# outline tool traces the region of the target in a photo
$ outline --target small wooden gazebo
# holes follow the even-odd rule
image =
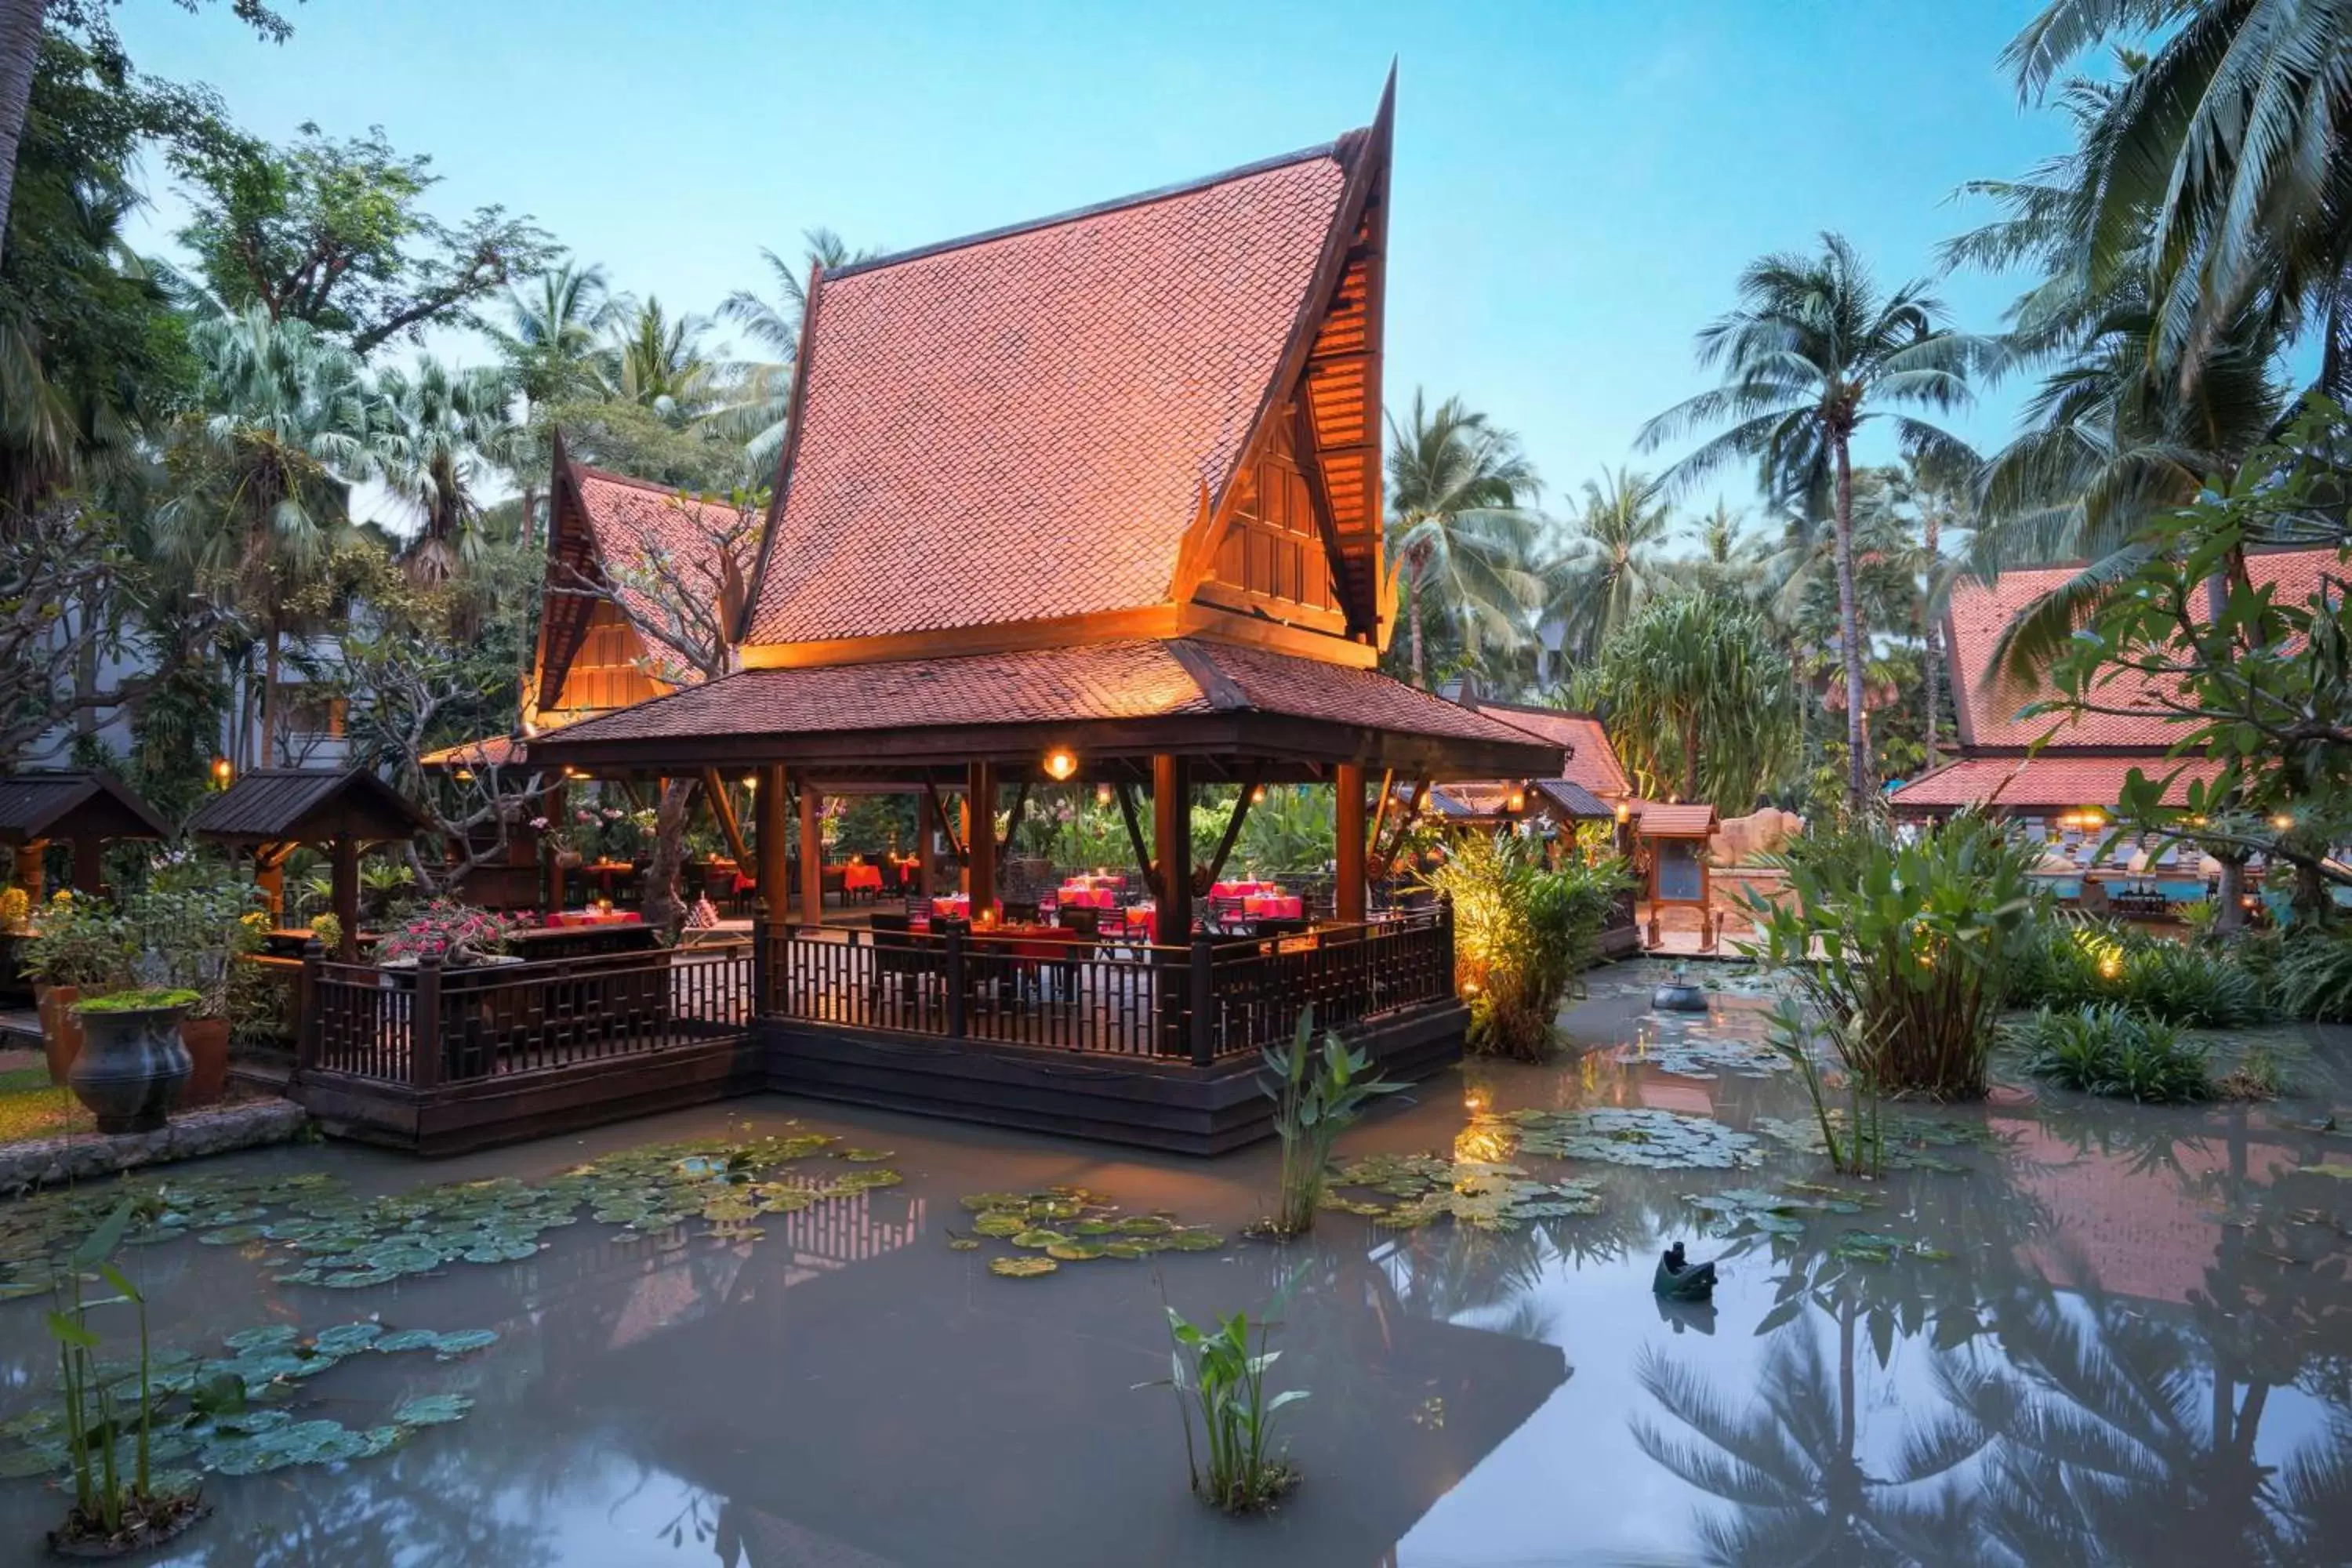
[[[282,906],[283,866],[294,849],[306,844],[326,846],[331,851],[333,910],[341,928],[340,956],[347,963],[356,956],[359,917],[359,857],[367,845],[404,840],[428,825],[417,808],[376,775],[360,767],[345,771],[294,769],[257,770],[247,773],[200,808],[189,824],[190,836],[233,850],[250,850],[255,859],[256,881],[269,900],[274,919]]]
[[[1660,911],[1666,908],[1694,908],[1700,912],[1703,948],[1713,948],[1716,929],[1710,913],[1711,879],[1707,857],[1708,841],[1720,825],[1717,810],[1710,803],[1696,805],[1642,803],[1633,810],[1633,831],[1649,906],[1648,942],[1653,948],[1660,944]]]
[[[98,893],[102,880],[102,847],[116,839],[164,839],[172,836],[169,826],[118,778],[99,771],[68,772],[58,771],[0,774],[0,843],[14,850],[14,879],[37,903],[44,893],[44,853],[50,841],[65,840],[73,844],[73,885],[80,893]]]

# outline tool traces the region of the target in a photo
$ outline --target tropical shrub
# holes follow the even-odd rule
[[[1320,791],[1301,786],[1268,785],[1264,798],[1254,803],[1240,832],[1237,853],[1241,861],[1254,876],[1276,878],[1318,874],[1332,863],[1337,854],[1332,805]]]
[[[1246,1312],[1223,1318],[1213,1332],[1191,1324],[1171,1307],[1166,1310],[1173,1345],[1171,1378],[1163,1384],[1175,1391],[1182,1415],[1192,1490],[1228,1512],[1251,1512],[1267,1506],[1297,1482],[1297,1471],[1274,1446],[1275,1417],[1283,1407],[1309,1396],[1303,1389],[1266,1394],[1265,1374],[1281,1352],[1265,1350],[1266,1330],[1262,1321],[1254,1326]],[[1196,1447],[1193,1432],[1197,1414],[1203,1441]]]
[[[41,907],[23,952],[24,969],[34,978],[50,985],[77,987],[90,993],[130,985],[139,946],[127,921],[104,900],[61,890]]]
[[[2277,1007],[2294,1018],[2329,1022],[2352,1022],[2352,931],[2309,931],[2291,937],[2280,944],[2271,984]]]
[[[1467,1044],[1473,1052],[1535,1060],[1548,1055],[1552,1040],[1553,1020],[1577,975],[1591,961],[1617,894],[1629,881],[1621,859],[1571,860],[1557,871],[1546,868],[1542,841],[1507,832],[1465,835],[1445,860],[1423,879],[1452,902],[1455,936],[1456,988],[1471,1010]]]
[[[240,959],[259,948],[268,921],[259,891],[218,864],[190,859],[159,862],[148,889],[125,903],[125,917],[142,946],[141,978],[196,992],[195,1016],[213,1018],[228,1016],[230,994]]]
[[[2210,1099],[2214,1091],[2206,1050],[2181,1039],[2174,1026],[2130,1006],[2112,1003],[2085,1005],[2070,1010],[2043,1007],[2009,1028],[2028,1071],[2071,1089],[2153,1103],[2170,1103]]]
[[[1276,1102],[1275,1123],[1282,1146],[1279,1213],[1268,1222],[1268,1229],[1284,1236],[1302,1235],[1311,1228],[1321,1204],[1332,1148],[1339,1132],[1354,1122],[1372,1098],[1400,1090],[1404,1085],[1387,1081],[1371,1072],[1369,1053],[1349,1049],[1336,1034],[1326,1034],[1318,1052],[1314,1045],[1312,1008],[1301,1015],[1294,1040],[1288,1047],[1268,1047],[1262,1052],[1266,1070],[1260,1089]]]
[[[311,918],[309,928],[312,935],[331,956],[340,947],[343,933],[341,920],[331,912],[319,914]]]
[[[2258,1022],[2266,1013],[2262,978],[2235,949],[2171,941],[2116,922],[2067,919],[2054,913],[2030,925],[2019,944],[2011,996],[2013,1005],[2065,1008],[2120,1001],[2163,1021],[2186,1026],[2225,1027]]]
[[[1862,1076],[1870,1092],[1917,1091],[1951,1099],[1982,1096],[1998,1015],[2005,1004],[2019,933],[2036,906],[2029,877],[2035,858],[1987,818],[1966,813],[1904,845],[1869,820],[1812,836],[1767,861],[1786,871],[1790,897],[1779,905],[1750,890],[1745,895],[1760,933],[1759,957],[1794,978],[1801,993],[1848,1050],[1848,1069]]]
[[[22,887],[12,886],[0,889],[0,934],[16,934],[24,931],[29,922],[31,901],[27,890]]]

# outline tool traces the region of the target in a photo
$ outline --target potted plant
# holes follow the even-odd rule
[[[160,1129],[188,1082],[194,1064],[178,1031],[183,1016],[201,999],[194,990],[152,987],[117,992],[74,1005],[83,1030],[83,1045],[67,1077],[76,1098],[91,1111],[100,1133],[142,1133]]]
[[[179,1028],[193,1066],[182,1103],[194,1107],[219,1100],[227,1079],[232,1020],[230,1000],[238,965],[263,943],[268,920],[257,889],[215,864],[186,858],[159,863],[152,887],[128,905],[128,921],[153,958],[142,977],[196,995]]]
[[[24,944],[24,966],[34,980],[51,1082],[62,1086],[83,1044],[83,1034],[73,1006],[85,993],[94,996],[129,984],[133,948],[125,921],[101,900],[61,890],[41,909]]]
[[[583,862],[583,858],[575,837],[573,826],[560,824],[549,816],[542,816],[531,818],[530,825],[551,855],[555,865],[562,869],[576,869]],[[593,820],[585,810],[574,813],[577,822],[584,824]]]

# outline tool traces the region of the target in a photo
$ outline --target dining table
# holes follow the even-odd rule
[[[638,923],[642,923],[642,913],[635,910],[605,910],[591,909],[556,910],[549,912],[544,922],[549,929],[588,928]]]
[[[880,866],[864,862],[853,862],[842,868],[844,892],[865,890],[878,893],[884,889]]]

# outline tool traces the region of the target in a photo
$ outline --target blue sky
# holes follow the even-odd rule
[[[1995,60],[2030,3],[1796,5],[1779,0],[1481,5],[734,4],[609,0],[322,0],[287,8],[297,32],[284,47],[257,43],[216,6],[189,16],[163,0],[138,0],[117,15],[134,62],[149,73],[212,83],[249,130],[283,139],[307,120],[344,135],[381,123],[397,147],[434,154],[446,216],[491,201],[530,213],[624,289],[707,312],[733,287],[766,285],[761,246],[797,257],[802,228],[825,224],[858,243],[904,247],[1143,189],[1326,140],[1368,119],[1391,56],[1401,69],[1388,324],[1390,403],[1456,392],[1521,434],[1557,507],[1604,466],[1631,461],[1643,419],[1710,383],[1689,352],[1693,331],[1725,307],[1745,260],[1842,229],[1888,282],[1932,268],[1935,244],[1974,218],[1949,195],[1964,179],[2015,174],[2063,143],[2053,116],[2020,109]],[[1990,329],[2015,286],[1964,275],[1941,285],[1963,326]],[[2012,427],[2020,390],[1997,388],[1960,425],[1973,440],[1996,444]],[[167,248],[176,205],[165,195],[151,217],[146,243]],[[1720,487],[1740,504],[1744,475]]]

